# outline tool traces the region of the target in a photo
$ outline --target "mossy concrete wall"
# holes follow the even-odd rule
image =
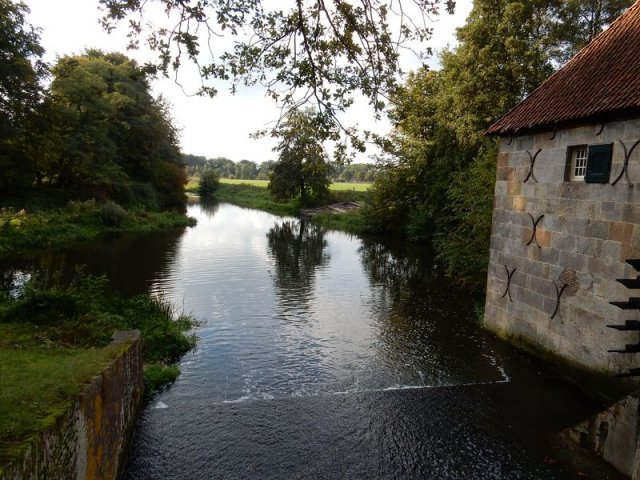
[[[638,343],[638,333],[608,329],[607,324],[623,324],[625,320],[640,320],[640,310],[623,310],[610,304],[611,301],[625,301],[638,294],[615,280],[621,278],[635,278],[638,274],[625,260],[640,258],[640,147],[630,157],[628,174],[635,187],[630,186],[625,176],[615,185],[611,184],[622,170],[625,156],[623,144],[629,149],[640,137],[640,119],[599,125],[589,125],[563,130],[501,139],[496,181],[490,257],[484,325],[499,336],[544,356],[545,352],[571,366],[609,376],[640,366],[640,354],[609,353],[610,349],[624,349],[625,344]],[[568,146],[614,143],[610,182],[603,184],[565,181]],[[558,302],[557,292],[564,286],[564,290]],[[534,155],[533,175],[529,175]]]
[[[142,348],[139,330],[114,333],[113,344],[122,347],[123,351],[116,359],[88,384],[81,395],[65,413],[59,417],[55,425],[35,438],[20,463],[8,467],[1,476],[0,480],[51,479],[62,480],[66,479],[109,480],[117,478],[124,463],[127,445],[143,401]]]

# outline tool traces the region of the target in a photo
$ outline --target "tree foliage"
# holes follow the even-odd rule
[[[552,34],[557,43],[555,50],[555,57],[560,62],[565,62],[574,55],[633,3],[633,0],[565,0],[556,7],[556,20],[552,29]]]
[[[129,21],[133,47],[139,45],[141,39],[158,52],[158,61],[150,67],[166,74],[172,69],[176,70],[188,62],[195,64],[203,80],[199,93],[212,95],[217,93],[210,80],[230,80],[233,92],[239,84],[264,86],[268,95],[283,109],[284,117],[311,101],[326,124],[339,128],[336,116],[352,104],[358,92],[362,93],[377,113],[382,112],[388,94],[394,90],[400,73],[399,50],[411,43],[424,45],[432,33],[428,18],[438,14],[443,8],[452,14],[455,4],[454,0],[358,0],[308,1],[298,0],[282,3],[259,0],[213,1],[185,1],[162,0],[145,2],[125,0],[99,0],[105,11],[103,22],[107,29],[112,29],[117,22]],[[163,6],[173,24],[169,27],[159,28],[144,20],[153,12],[153,4]],[[360,141],[347,129],[356,149],[362,148]],[[232,47],[228,49],[221,39],[233,37]],[[336,155],[343,155],[347,148],[345,143],[341,143]],[[430,54],[429,47],[420,53]]]
[[[371,192],[370,202],[365,211],[368,221],[379,230],[432,242],[445,271],[463,283],[480,289],[484,285],[490,234],[496,151],[496,142],[483,136],[487,127],[521,100],[551,74],[558,61],[579,49],[587,38],[572,27],[588,18],[592,18],[590,38],[632,1],[580,2],[553,0],[475,0],[473,9],[466,23],[457,33],[459,44],[455,49],[442,51],[440,71],[419,70],[409,76],[404,86],[394,96],[390,116],[395,128],[385,145],[389,158]]]
[[[220,185],[219,176],[216,170],[210,168],[203,171],[199,183],[198,192],[201,197],[206,197],[211,195],[218,189]]]
[[[273,197],[278,200],[288,200],[299,195],[302,205],[311,198],[318,198],[327,194],[330,181],[330,163],[322,144],[323,130],[322,122],[312,110],[308,109],[297,112],[292,112],[277,130],[274,135],[280,138],[280,143],[273,149],[278,152],[278,160],[274,165],[270,176],[269,189]]]
[[[38,141],[43,150],[38,162],[38,177],[59,188],[73,189],[85,197],[112,198],[125,203],[137,202],[164,208],[182,204],[185,175],[180,163],[177,132],[171,122],[167,105],[163,100],[152,98],[146,74],[135,62],[122,54],[89,50],[85,54],[60,58],[52,70],[53,78],[48,99],[41,107],[41,116],[50,125],[42,130]]]
[[[9,0],[0,0],[0,173],[0,191],[7,192],[21,188],[29,184],[34,167],[26,146],[29,144],[34,112],[41,98],[43,90],[40,81],[45,77],[47,70],[41,58],[44,51],[40,45],[38,31],[26,23],[25,15],[30,11],[22,2],[15,3]]]

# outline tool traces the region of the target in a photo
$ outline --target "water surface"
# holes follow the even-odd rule
[[[4,279],[17,278],[32,269],[71,273],[82,263],[89,272],[108,274],[113,286],[127,293],[147,291],[165,297],[202,320],[198,347],[182,359],[180,380],[154,398],[139,422],[125,479],[205,478],[237,479],[341,478],[534,479],[577,478],[576,473],[556,462],[546,440],[555,432],[587,416],[599,407],[550,373],[481,330],[472,297],[442,279],[431,259],[419,250],[326,230],[293,218],[284,218],[227,204],[191,204],[188,213],[199,221],[196,228],[148,235],[110,237],[64,250],[12,260]]]

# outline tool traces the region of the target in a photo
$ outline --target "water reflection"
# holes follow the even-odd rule
[[[434,268],[432,258],[429,254],[411,253],[405,248],[368,240],[364,240],[358,251],[365,271],[372,287],[377,292],[371,310],[379,329],[378,339],[374,347],[377,354],[376,362],[395,372],[396,377],[420,385],[438,385],[474,382],[500,382],[507,378],[505,370],[498,364],[496,351],[504,348],[485,335],[474,320],[475,315],[473,299],[468,292],[451,284],[445,279],[438,276]]]
[[[315,276],[318,268],[326,265],[330,261],[330,256],[326,251],[327,243],[324,229],[318,225],[310,224],[303,220],[288,220],[276,224],[266,233],[268,253],[273,260],[274,268],[273,277],[277,292],[279,305],[285,312],[294,309],[298,311],[307,310],[313,293]]]
[[[198,203],[200,207],[201,212],[204,213],[208,220],[211,220],[218,211],[220,207],[220,202],[214,198],[210,198],[206,199],[200,199]]]
[[[150,234],[108,234],[88,242],[81,242],[69,247],[58,249],[48,249],[21,254],[16,256],[0,258],[0,270],[3,274],[0,278],[3,288],[7,290],[15,289],[26,277],[36,276],[41,279],[54,279],[63,283],[68,283],[76,277],[79,271],[96,275],[106,275],[112,288],[124,294],[135,294],[147,292],[152,281],[156,278],[166,274],[169,262],[179,248],[184,229],[174,229]]]

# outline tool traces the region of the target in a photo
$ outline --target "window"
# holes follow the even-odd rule
[[[583,181],[586,173],[587,167],[588,149],[587,145],[581,145],[581,146],[570,147],[570,171],[569,180],[574,181]]]
[[[587,183],[608,183],[610,174],[613,144],[604,144],[600,145],[581,145],[569,147],[568,151],[567,170],[565,179],[569,181],[583,181]]]

